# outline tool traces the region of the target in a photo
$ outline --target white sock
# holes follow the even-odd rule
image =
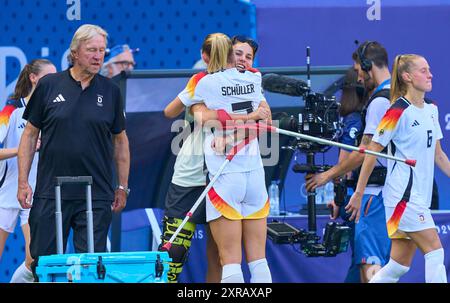
[[[272,283],[272,280],[270,271],[266,258],[256,260],[249,263],[248,264],[251,276],[250,282],[253,283]]]
[[[447,283],[447,279],[446,270],[444,264],[444,252],[443,248],[441,248],[430,252],[424,255],[425,261],[425,277],[426,283]]]
[[[405,274],[409,271],[409,267],[400,264],[391,258],[388,263],[377,272],[372,278],[369,282],[370,283],[394,283],[398,282],[399,278]]]
[[[26,266],[24,261],[16,270],[13,275],[11,279],[10,283],[32,283],[34,282],[34,278],[32,273]]]
[[[242,270],[240,264],[228,264],[223,266],[222,271],[222,276],[221,283],[244,283],[244,279]]]

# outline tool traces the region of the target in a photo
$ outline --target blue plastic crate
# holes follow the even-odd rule
[[[121,252],[119,253],[93,253],[54,255],[40,257],[36,271],[38,277],[40,282],[63,282],[86,283],[166,283],[169,266],[170,257],[167,252]]]

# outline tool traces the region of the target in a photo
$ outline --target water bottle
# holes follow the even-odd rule
[[[329,181],[331,182],[326,183],[324,187],[324,203],[328,203],[333,200],[334,200],[334,186],[333,182]]]
[[[278,181],[272,180],[271,185],[270,184],[268,192],[269,191],[270,211],[270,216],[277,216],[280,214],[279,205],[279,192]]]
[[[324,203],[324,186],[320,186],[315,189],[316,196],[315,194],[315,202],[316,204],[320,204]]]

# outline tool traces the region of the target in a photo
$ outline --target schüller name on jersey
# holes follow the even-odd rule
[[[229,86],[223,87],[221,88],[223,97],[224,96],[241,95],[242,95],[254,93],[255,91],[255,89],[254,84],[250,84],[242,86],[242,85],[237,84],[234,86]]]

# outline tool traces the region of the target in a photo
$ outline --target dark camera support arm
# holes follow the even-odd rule
[[[316,216],[316,205],[315,203],[316,191],[315,189],[307,192],[308,215],[308,230],[315,233],[317,231]],[[308,166],[314,167],[315,163],[315,159],[314,154],[313,152],[309,152],[306,154],[307,164]]]

